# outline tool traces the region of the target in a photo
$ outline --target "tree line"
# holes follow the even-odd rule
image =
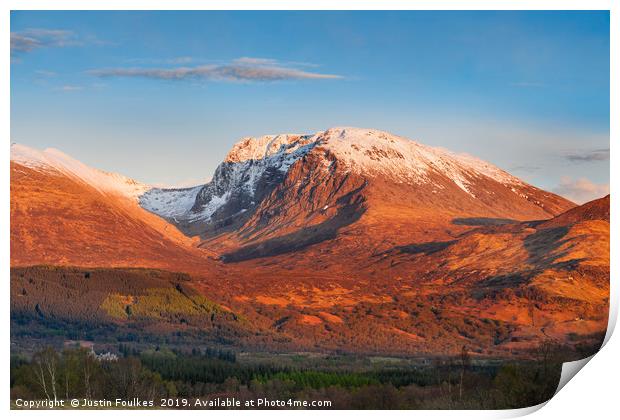
[[[158,348],[139,351],[126,345],[119,346],[118,358],[101,358],[89,349],[75,348],[58,351],[50,346],[29,357],[13,355],[11,359],[11,399],[68,399],[73,398],[130,400],[134,398],[157,401],[162,398],[235,397],[239,399],[263,398],[280,399],[319,399],[332,401],[332,408],[355,409],[375,408],[426,409],[488,409],[515,408],[538,404],[553,396],[562,366],[557,362],[555,348],[548,343],[540,347],[534,361],[506,363],[494,366],[476,366],[465,348],[455,358],[438,360],[425,367],[381,367],[374,369],[353,371],[345,366],[340,369],[259,363],[238,362],[233,351],[213,348],[199,349],[184,352]]]

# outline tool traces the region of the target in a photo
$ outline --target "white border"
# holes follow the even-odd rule
[[[386,0],[261,0],[224,0],[220,1],[178,0],[91,0],[87,2],[74,0],[4,0],[1,6],[0,24],[3,34],[0,50],[2,81],[0,85],[0,107],[4,145],[0,150],[0,187],[6,202],[1,208],[0,236],[4,297],[2,316],[2,349],[0,357],[8,374],[9,348],[9,308],[10,286],[9,278],[10,214],[7,202],[10,196],[9,170],[10,116],[10,46],[8,33],[10,26],[10,10],[236,10],[411,10],[485,10],[611,10],[611,115],[618,115],[619,88],[616,76],[619,70],[617,49],[620,29],[620,22],[616,16],[620,8],[617,3],[610,0]],[[617,338],[609,341],[605,347],[579,374],[579,379],[572,381],[541,410],[534,413],[533,418],[565,418],[569,419],[598,418],[609,418],[611,413],[618,413],[616,382],[620,368],[616,355],[620,353],[620,344]],[[535,408],[505,411],[393,411],[388,414],[383,412],[325,411],[318,414],[327,418],[352,417],[374,418],[387,415],[403,419],[424,418],[480,419],[522,416],[542,407]],[[161,410],[149,411],[88,411],[48,411],[44,413],[31,411],[11,411],[9,415],[21,418],[39,418],[42,414],[51,419],[80,418],[86,415],[96,418],[107,418],[111,415],[127,418],[132,417],[166,418],[177,413]],[[182,415],[197,418],[211,417],[224,419],[232,414],[237,418],[267,419],[296,417],[311,419],[317,412],[263,411],[241,411],[233,413],[224,411],[186,411]],[[611,267],[612,291],[610,331],[614,326],[618,311],[617,256],[620,230],[616,229],[617,208],[612,200]],[[618,119],[612,119],[610,128],[611,158],[611,196],[616,197],[620,167],[613,143],[618,140]],[[8,411],[9,379],[7,373],[5,389],[2,394]]]

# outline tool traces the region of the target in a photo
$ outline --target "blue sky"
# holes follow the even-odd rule
[[[11,13],[11,141],[39,148],[55,147],[97,168],[119,172],[145,182],[167,184],[192,184],[208,178],[234,142],[243,136],[291,132],[310,133],[336,126],[372,127],[481,157],[544,189],[553,190],[580,201],[605,192],[609,182],[609,12],[121,12],[26,12]]]

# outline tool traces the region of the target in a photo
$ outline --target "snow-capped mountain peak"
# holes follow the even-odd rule
[[[442,148],[432,147],[384,131],[351,127],[336,127],[311,135],[302,135],[288,134],[264,136],[255,138],[247,137],[235,144],[224,161],[238,163],[263,160],[282,161],[281,170],[286,170],[293,162],[316,146],[329,151],[339,159],[348,169],[367,176],[379,175],[392,177],[395,182],[419,184],[429,182],[432,173],[438,173],[452,180],[456,185],[467,193],[471,193],[468,188],[471,178],[487,177],[506,185],[522,185],[520,180],[489,163],[465,154],[457,154]]]
[[[468,186],[471,178],[487,177],[506,185],[523,184],[520,180],[489,163],[465,154],[457,154],[442,148],[427,146],[417,142],[379,130],[344,127],[337,127],[317,134],[315,141],[318,141],[349,166],[351,170],[367,175],[378,174],[391,177],[398,182],[419,184],[429,182],[431,173],[438,173],[450,179],[460,188],[469,193]]]
[[[116,194],[137,200],[143,194],[152,187],[116,173],[107,172],[92,168],[66,154],[54,148],[49,148],[42,151],[26,146],[19,144],[11,144],[11,161],[26,167],[39,171],[56,171],[72,178],[77,179],[85,183],[102,192]]]
[[[265,196],[284,180],[290,168],[295,162],[312,154],[318,171],[329,172],[336,161],[340,171],[354,173],[368,179],[379,177],[397,184],[416,185],[428,185],[434,190],[445,190],[451,183],[475,199],[477,190],[471,186],[482,178],[502,184],[515,194],[519,194],[518,187],[526,185],[517,178],[488,163],[470,156],[457,154],[441,148],[430,147],[414,141],[379,130],[348,127],[337,127],[308,135],[286,134],[244,138],[237,142],[216,170],[211,182],[201,187],[182,189],[152,189],[139,198],[141,205],[148,210],[167,218],[187,224],[198,222],[210,223],[223,218],[229,219],[255,208]]]
[[[307,136],[294,134],[283,134],[279,135],[267,135],[259,137],[246,137],[235,143],[224,160],[226,162],[241,162],[249,160],[258,160],[267,158],[275,154],[282,153],[290,153],[310,143],[311,136]]]

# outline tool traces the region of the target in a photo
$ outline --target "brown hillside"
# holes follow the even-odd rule
[[[208,263],[191,244],[191,240],[178,232],[175,227],[147,212],[126,198],[105,194],[79,181],[56,171],[39,171],[11,162],[11,266],[43,264],[116,267],[123,266],[169,268],[173,266],[187,266],[191,261],[203,265]]]

